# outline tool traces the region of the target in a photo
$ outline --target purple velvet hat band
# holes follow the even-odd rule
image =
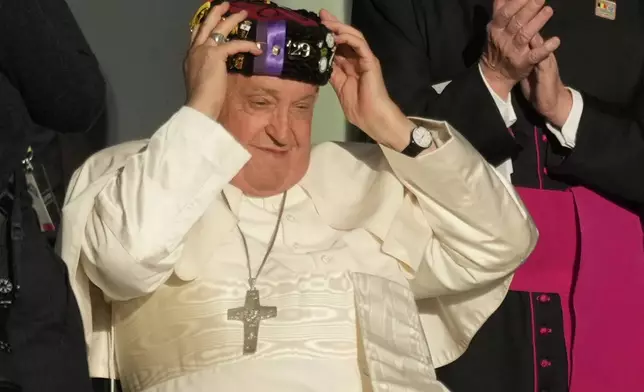
[[[262,55],[255,58],[253,65],[253,73],[259,75],[281,76],[283,69],[286,44],[286,21],[259,21],[257,25],[257,32],[256,38],[257,42],[266,42]]]

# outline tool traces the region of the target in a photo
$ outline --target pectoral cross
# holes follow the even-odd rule
[[[258,336],[260,321],[276,317],[277,313],[277,308],[273,306],[261,306],[259,299],[259,292],[255,289],[247,290],[244,306],[227,310],[228,320],[234,320],[243,322],[244,341],[243,346],[243,354],[246,355],[255,353],[257,348]]]

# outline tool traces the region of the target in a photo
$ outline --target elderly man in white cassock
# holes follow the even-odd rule
[[[232,391],[326,392],[331,391],[445,391],[432,370],[461,356],[478,329],[503,300],[513,272],[532,250],[538,236],[529,215],[507,181],[448,123],[405,117],[387,94],[378,61],[359,32],[326,12],[291,11],[267,2],[206,3],[195,16],[191,45],[184,65],[188,102],[147,140],[121,144],[94,155],[76,173],[66,201],[62,250],[82,312],[93,377],[119,378],[127,392]],[[324,143],[310,148],[311,124],[318,88],[330,79],[347,118],[379,144]]]

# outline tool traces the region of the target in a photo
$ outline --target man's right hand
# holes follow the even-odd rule
[[[534,66],[546,58],[559,47],[560,41],[558,37],[552,37],[541,46],[536,48],[531,48],[529,44],[533,38],[553,15],[552,7],[544,6],[546,0],[495,0],[493,17],[487,28],[488,36],[486,49],[480,61],[481,70],[488,83],[499,96],[505,99],[516,84],[530,74]]]
[[[214,119],[218,118],[226,96],[227,74],[227,58],[238,53],[249,52],[255,55],[260,55],[262,51],[255,42],[240,40],[234,40],[219,44],[214,41],[213,35],[217,33],[227,37],[234,27],[245,20],[248,12],[242,11],[232,15],[222,20],[223,15],[229,10],[229,3],[225,2],[211,9],[204,21],[192,31],[191,45],[184,63],[184,69],[187,98],[187,105]]]

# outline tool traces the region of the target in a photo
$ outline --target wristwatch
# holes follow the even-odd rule
[[[411,157],[415,157],[425,150],[431,146],[433,142],[433,138],[429,130],[421,126],[417,126],[417,127],[413,129],[410,135],[410,143],[406,148],[401,151],[401,153]]]

